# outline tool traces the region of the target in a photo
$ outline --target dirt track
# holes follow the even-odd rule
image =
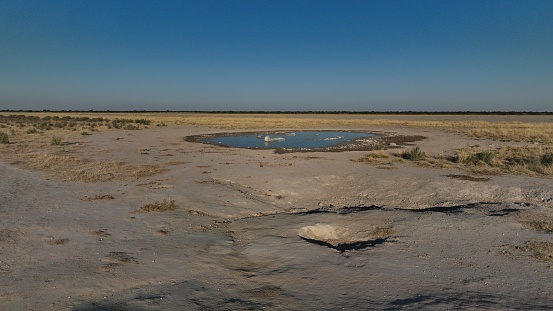
[[[527,309],[548,310],[553,308],[551,262],[535,259],[524,249],[528,241],[553,242],[553,235],[531,230],[521,224],[526,220],[552,219],[553,193],[551,178],[515,176],[476,176],[482,179],[451,178],[471,175],[464,171],[417,167],[409,163],[397,163],[390,169],[355,162],[364,152],[274,154],[270,151],[231,149],[184,141],[184,136],[217,132],[209,128],[182,126],[135,131],[105,132],[83,137],[74,152],[96,160],[119,160],[135,164],[164,164],[167,172],[137,180],[90,183],[67,182],[5,163],[0,164],[0,310],[310,310],[365,309],[403,310],[486,309]],[[379,227],[390,229],[394,233],[378,243],[351,244],[349,248],[337,249],[302,238],[298,233],[302,228],[319,224],[331,225],[354,237]],[[501,144],[497,142],[472,139],[436,130],[382,127],[363,130],[381,130],[429,137],[416,144],[431,154],[450,154],[454,149],[467,144]],[[136,213],[142,205],[171,198],[179,205],[176,211],[160,213]]]

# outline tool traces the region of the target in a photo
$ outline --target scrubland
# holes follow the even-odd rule
[[[551,116],[322,115],[161,113],[0,113],[0,275],[0,310],[222,310],[409,309],[553,309],[550,298],[553,256],[553,192],[551,188],[553,120]],[[415,135],[418,140],[386,142],[373,151],[290,153],[222,147],[190,141],[184,137],[227,132],[280,130],[360,130],[389,135]]]

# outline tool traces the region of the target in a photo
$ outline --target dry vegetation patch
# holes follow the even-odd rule
[[[521,222],[524,226],[530,229],[541,232],[552,233],[553,231],[553,221],[547,220],[543,220],[539,221],[525,221]]]
[[[35,113],[30,115],[16,114],[5,116],[0,114],[0,126],[7,129],[10,133],[10,143],[0,149],[0,156],[11,163],[28,169],[44,171],[56,177],[69,181],[98,182],[117,180],[131,180],[154,175],[167,170],[156,165],[132,165],[127,163],[114,161],[96,161],[70,154],[81,146],[82,133],[77,130],[85,129],[89,131],[124,129],[130,129],[129,124],[135,129],[145,128],[152,123],[148,119],[134,119],[108,118],[100,116],[91,117],[74,114],[70,116],[60,114],[48,115]],[[46,132],[54,135],[46,135]]]
[[[166,212],[175,211],[178,207],[175,200],[169,199],[165,199],[162,201],[156,201],[153,203],[147,204],[143,206],[138,210],[136,211],[137,213],[146,212]]]
[[[467,146],[459,149],[453,157],[444,157],[446,156],[434,157],[428,156],[424,151],[417,147],[402,152],[394,155],[400,158],[411,161],[417,165],[422,167],[445,168],[456,167],[460,169],[467,169],[473,173],[493,175],[502,174],[535,175],[549,176],[553,175],[553,147],[547,146],[521,146],[523,147],[508,146],[490,150],[475,146],[471,147]],[[391,162],[386,163],[383,159],[386,159],[387,154],[383,152],[373,152],[353,161],[362,163],[375,164],[391,164]],[[489,179],[481,179],[465,175],[447,175],[448,177],[473,181],[486,181]]]
[[[509,141],[515,141],[538,142],[546,144],[553,144],[553,122],[530,122],[524,123],[516,121],[511,122],[463,121],[402,120],[387,117],[380,119],[369,119],[360,115],[325,115],[319,116],[315,115],[281,114],[240,115],[232,114],[186,114],[177,122],[186,124],[199,125],[224,129],[245,129],[310,128],[333,127],[337,126],[348,127],[395,126],[437,128],[460,133],[476,138]]]
[[[466,134],[472,137],[506,141],[533,142],[539,142],[549,144],[553,144],[553,124],[549,123],[540,123],[505,122],[501,123],[495,123],[489,124],[485,123],[481,124],[477,127],[473,127],[466,130]]]
[[[56,177],[69,181],[94,182],[104,182],[116,180],[133,180],[154,175],[166,171],[166,169],[156,165],[134,165],[123,162],[113,161],[96,161],[89,159],[79,157],[39,152],[21,156],[17,163],[25,168],[44,171]]]
[[[475,171],[483,170],[499,173],[508,173],[532,175],[553,175],[553,147],[539,146],[532,146],[518,147],[509,146],[491,150],[484,150],[478,147],[464,147],[457,152],[456,158],[456,162],[464,165]]]
[[[115,198],[110,194],[106,195],[97,195],[94,197],[87,197],[83,200],[89,201],[102,200],[114,200]]]
[[[529,253],[533,257],[545,261],[553,261],[553,243],[542,241],[530,241],[520,248]]]
[[[364,155],[363,157],[352,161],[355,161],[353,162],[368,163],[373,163],[380,162],[380,160],[385,159],[389,159],[390,157],[391,156],[387,153],[383,151],[376,151]]]

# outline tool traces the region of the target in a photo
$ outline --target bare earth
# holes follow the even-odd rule
[[[97,160],[122,161],[133,164],[158,164],[167,167],[166,172],[134,180],[91,183],[64,181],[41,172],[25,170],[5,161],[0,163],[0,310],[368,310],[522,309],[549,310],[553,308],[553,262],[531,256],[527,249],[528,242],[553,242],[553,234],[529,229],[524,222],[553,218],[553,183],[551,178],[507,175],[482,176],[455,169],[424,168],[405,161],[386,166],[368,165],[353,161],[368,153],[359,151],[275,154],[271,151],[226,148],[184,141],[185,136],[223,131],[199,126],[183,125],[142,130],[102,132],[83,137],[68,147],[72,152]],[[498,141],[477,140],[435,129],[396,127],[360,128],[428,137],[415,143],[429,154],[449,154],[466,144],[501,145]],[[172,212],[141,212],[140,206],[173,199],[178,207]]]

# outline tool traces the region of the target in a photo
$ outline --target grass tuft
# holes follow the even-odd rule
[[[420,161],[426,159],[426,153],[423,151],[417,146],[416,147],[408,151],[402,153],[401,156],[403,158],[412,161]]]
[[[355,162],[368,163],[372,163],[376,162],[381,159],[388,159],[390,156],[386,152],[382,151],[375,151],[377,152],[372,152],[365,155],[363,157],[356,160],[352,160]]]
[[[540,174],[541,175],[553,175],[553,151],[551,147],[503,147],[493,151],[487,150],[480,150],[480,148],[468,147],[464,147],[458,151],[455,159],[457,163],[470,166],[474,169],[477,167],[484,167],[490,170],[493,170],[499,173],[510,173],[532,175]]]
[[[4,133],[5,132],[0,132],[0,143],[3,144],[8,144],[10,143],[9,139],[8,134]]]
[[[468,165],[493,165],[493,162],[495,155],[492,151],[485,150],[483,151],[473,151],[467,148],[463,148],[457,153],[456,162]]]
[[[162,201],[157,201],[153,203],[147,204],[141,207],[137,212],[167,212],[176,210],[177,206],[176,201],[171,199],[165,199]]]
[[[61,145],[62,141],[62,138],[59,136],[53,136],[51,140],[51,144],[57,146]]]

